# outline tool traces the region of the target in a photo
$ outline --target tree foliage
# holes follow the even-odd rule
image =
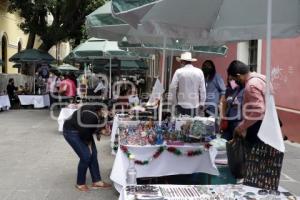
[[[9,8],[9,12],[18,12],[20,16],[24,19],[19,26],[26,34],[30,34],[31,37],[37,35],[41,38],[42,42],[41,46],[38,48],[43,50],[48,51],[51,47],[59,42],[73,40],[78,42],[84,35],[83,28],[86,16],[105,3],[105,0],[9,0],[10,3]],[[47,21],[49,15],[53,15],[53,22],[49,25]],[[27,45],[27,47],[31,47],[34,45]]]

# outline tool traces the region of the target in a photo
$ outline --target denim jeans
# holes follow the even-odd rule
[[[79,135],[78,131],[70,130],[64,130],[64,134],[63,134],[66,140],[70,145],[76,153],[80,159],[78,166],[77,179],[77,185],[82,185],[86,184],[86,176],[87,170],[88,168],[91,174],[92,180],[94,182],[102,181],[101,180],[100,172],[99,168],[97,156],[97,151],[94,140],[92,140],[91,147],[91,151],[87,144],[83,142]]]

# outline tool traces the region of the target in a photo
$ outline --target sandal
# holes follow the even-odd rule
[[[111,184],[100,181],[101,182],[93,183],[91,188],[94,189],[107,189],[112,187],[112,185]]]
[[[76,189],[77,189],[82,192],[88,192],[89,190],[88,186],[86,185],[75,185]]]

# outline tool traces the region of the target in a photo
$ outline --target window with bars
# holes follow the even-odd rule
[[[253,71],[257,71],[257,63],[258,47],[258,40],[252,40],[250,41],[249,42],[249,62],[250,70]]]

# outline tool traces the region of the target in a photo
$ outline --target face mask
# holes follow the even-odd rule
[[[231,80],[229,83],[231,88],[234,89],[237,87],[238,87],[238,86],[235,80]]]
[[[239,80],[237,80],[235,81],[238,86],[243,87],[244,86],[242,82]]]

